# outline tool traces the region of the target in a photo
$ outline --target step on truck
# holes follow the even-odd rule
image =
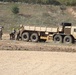
[[[76,38],[76,26],[72,26],[72,24],[70,23],[62,23],[60,26],[56,27],[45,27],[31,26],[24,26],[24,28],[22,32],[21,31],[21,36],[22,40],[26,41],[39,42],[37,41],[44,42],[48,40],[51,39],[56,43],[64,43],[69,44],[70,43],[74,43],[74,42]]]

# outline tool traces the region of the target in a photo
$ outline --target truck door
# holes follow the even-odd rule
[[[71,26],[65,26],[64,29],[64,33],[68,35],[71,34]]]
[[[71,34],[76,40],[76,26],[72,26],[71,30]]]

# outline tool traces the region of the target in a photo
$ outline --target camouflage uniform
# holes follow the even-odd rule
[[[4,27],[0,27],[0,40],[2,40],[2,34],[3,36],[2,28]]]
[[[24,29],[24,26],[21,24],[19,29],[17,29],[16,36],[16,40],[17,40],[21,39],[22,41],[22,39],[21,36]]]
[[[15,40],[15,35],[16,31],[13,27],[11,34],[10,32],[10,40]]]
[[[19,28],[20,34],[20,38],[24,29],[24,26],[22,25],[20,25],[20,30]]]
[[[17,29],[16,34],[16,40],[19,40],[20,38],[20,33],[19,29]]]

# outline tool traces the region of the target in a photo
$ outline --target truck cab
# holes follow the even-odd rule
[[[54,42],[61,43],[59,42],[69,44],[70,43],[74,43],[74,41],[76,38],[76,26],[72,26],[72,24],[70,23],[62,23],[59,27],[59,31],[58,32],[60,33],[55,34],[53,38],[54,38]]]

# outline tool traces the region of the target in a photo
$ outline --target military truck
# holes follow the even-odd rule
[[[65,43],[69,44],[70,43],[74,43],[74,42],[76,38],[76,26],[72,26],[72,24],[70,23],[63,23],[58,27],[45,27],[31,26],[24,26],[24,28],[22,32],[21,31],[21,36],[22,40],[26,41],[30,41],[34,42],[43,41],[44,42],[50,39],[51,39],[56,43]]]

